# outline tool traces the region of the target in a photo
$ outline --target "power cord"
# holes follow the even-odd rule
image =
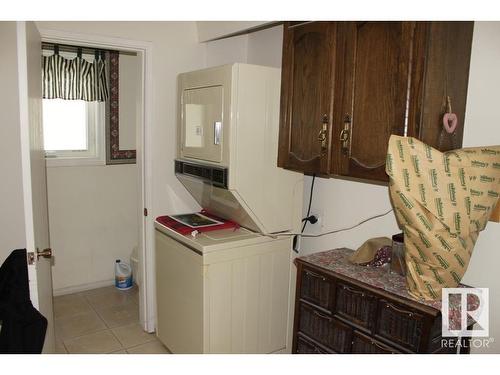
[[[311,217],[310,213],[311,207],[314,188],[315,179],[317,174],[313,174],[311,185],[309,201],[307,213],[305,218],[302,219],[303,225],[301,230],[301,234],[303,233],[305,229],[308,222],[312,224],[316,223],[319,220],[313,214]],[[292,250],[296,253],[298,254],[299,253],[297,243],[298,239],[297,235],[294,235],[292,246]]]
[[[317,222],[317,218],[314,216],[311,217],[310,214],[311,207],[315,180],[316,176],[317,175],[313,174],[311,185],[309,201],[307,213],[305,218],[301,219],[304,223],[301,230],[301,233],[303,233],[305,229],[308,222],[312,222],[310,223],[313,224]]]
[[[273,238],[277,238],[281,236],[299,236],[311,238],[316,237],[320,237],[341,232],[350,230],[355,228],[369,221],[385,216],[394,210],[391,207],[391,209],[383,213],[367,218],[356,224],[349,227],[333,230],[326,232],[318,234],[308,234],[288,232],[272,234],[265,234],[265,235]]]
[[[340,229],[329,231],[324,233],[316,234],[301,234],[301,236],[306,237],[319,237],[331,234],[340,233],[338,232],[347,231],[353,229],[367,222],[387,215],[388,214],[394,210],[392,208],[387,211],[381,214],[376,215],[363,220],[360,222],[352,226]],[[276,234],[279,235],[281,234]]]

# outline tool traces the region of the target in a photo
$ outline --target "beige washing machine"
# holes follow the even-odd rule
[[[156,263],[157,325],[157,337],[174,353],[271,353],[287,351],[287,336],[289,321],[290,238],[274,239],[257,234],[243,228],[235,230],[227,229],[201,233],[195,237],[182,235],[156,222]]]

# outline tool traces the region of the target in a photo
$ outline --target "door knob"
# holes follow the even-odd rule
[[[52,252],[51,248],[47,248],[41,251],[37,248],[37,259],[39,259],[41,257],[47,258],[48,259],[52,257]]]

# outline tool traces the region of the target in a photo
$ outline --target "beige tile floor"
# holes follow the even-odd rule
[[[114,286],[110,286],[79,293],[55,297],[54,302],[55,329],[56,339],[56,353],[83,354],[99,354],[103,353],[124,354],[164,354],[169,352],[156,338],[154,334],[145,333],[139,323],[138,291],[136,287],[128,291],[117,290]]]

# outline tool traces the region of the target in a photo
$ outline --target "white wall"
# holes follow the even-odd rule
[[[281,68],[282,56],[283,24],[273,27],[248,34],[248,41],[247,62],[251,64],[263,65],[277,67]]]
[[[500,102],[500,96],[499,92],[500,82],[500,22],[475,22],[470,73],[464,134],[464,147],[491,145],[500,145],[500,121],[496,112]],[[500,223],[489,222],[487,228],[480,234],[468,269],[464,277],[463,282],[470,285],[489,288],[490,298],[490,336],[495,338],[495,342],[490,350],[481,350],[481,352],[500,353],[500,280],[498,276],[498,267],[500,263]]]
[[[47,167],[47,175],[50,233],[51,246],[54,250],[55,260],[53,271],[53,286],[55,295],[111,284],[114,277],[114,259],[128,260],[133,248],[138,242],[137,177],[137,167],[134,163],[125,165],[58,167]]]
[[[240,32],[264,25],[269,22],[266,21],[196,21],[197,26],[197,30],[198,38],[199,42],[203,42],[211,40]]]
[[[206,49],[206,54],[205,67],[210,67],[238,62],[247,62],[248,38],[248,34],[238,36],[205,43]]]
[[[206,57],[205,66],[210,67],[237,62],[278,67],[281,67],[281,54],[282,48],[283,26],[279,25],[269,28],[251,33],[205,43],[206,49]]]
[[[475,22],[464,135],[464,147],[500,144],[500,130],[498,117],[496,111],[500,101],[499,89],[500,83],[500,22]],[[387,187],[336,179],[316,178],[311,212],[321,215],[320,223],[314,226],[308,226],[307,233],[317,233],[351,226],[368,217],[385,212],[391,207]],[[500,280],[497,276],[500,262],[500,224],[491,221],[479,237],[468,269],[462,282],[470,285],[490,288],[490,336],[496,340],[489,349],[473,349],[473,352],[481,352],[500,353],[500,322],[497,318],[500,314]],[[386,216],[369,222],[355,229],[332,235],[311,239],[303,239],[301,246],[301,255],[341,247],[357,248],[368,238],[379,236],[389,236],[399,231],[394,215],[391,213]],[[278,26],[273,28],[245,35],[247,48],[239,57],[244,62],[277,66],[281,66],[282,28]],[[307,177],[304,189],[304,211],[307,208],[312,177]],[[207,55],[216,50],[208,42]],[[231,40],[236,43],[235,38],[225,39],[226,46],[230,47]],[[218,47],[217,56],[224,56]]]
[[[2,47],[0,51],[1,66],[0,71],[0,81],[2,85],[0,92],[0,173],[2,177],[0,185],[0,266],[13,249],[25,248],[26,244],[24,217],[24,209],[21,158],[20,128],[17,60],[17,35],[15,22],[0,22],[0,43]]]

